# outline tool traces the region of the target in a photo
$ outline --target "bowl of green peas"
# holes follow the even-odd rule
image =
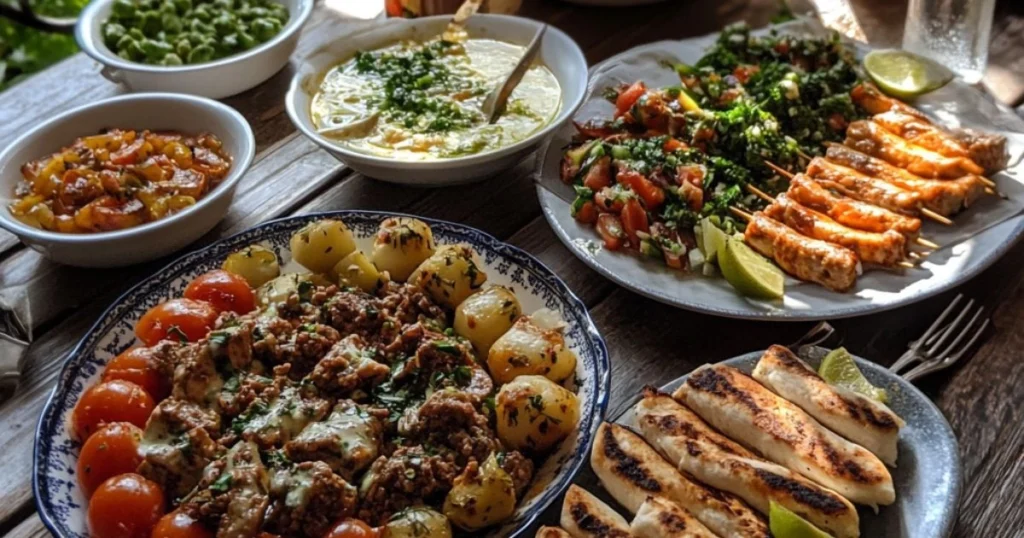
[[[222,98],[245,91],[265,81],[286,65],[295,48],[301,28],[311,14],[314,0],[93,0],[80,16],[75,36],[82,50],[104,66],[101,72],[106,78],[136,91],[158,91],[188,93],[213,98]]]

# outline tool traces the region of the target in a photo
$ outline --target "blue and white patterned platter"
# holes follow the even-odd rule
[[[74,473],[80,444],[70,438],[67,426],[72,409],[84,390],[99,381],[105,363],[135,343],[133,325],[148,308],[169,298],[181,296],[185,287],[196,276],[219,267],[229,253],[256,242],[276,251],[284,266],[290,258],[288,246],[290,236],[305,224],[323,218],[339,218],[349,226],[362,250],[368,251],[380,221],[400,214],[358,211],[341,211],[292,217],[266,223],[179,258],[119,298],[98,320],[67,358],[57,386],[45,406],[36,432],[33,481],[37,509],[46,527],[58,538],[87,538],[86,503]],[[579,358],[575,386],[581,403],[580,426],[539,468],[532,485],[509,522],[488,532],[490,538],[506,538],[520,535],[567,488],[587,458],[594,433],[606,411],[610,379],[608,350],[583,304],[554,273],[529,254],[476,229],[453,223],[421,218],[430,225],[438,244],[468,243],[480,254],[489,283],[511,286],[527,314],[546,307],[559,313],[566,322],[565,339]]]

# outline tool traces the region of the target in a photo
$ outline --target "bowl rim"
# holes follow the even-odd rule
[[[217,69],[230,64],[245,61],[266,52],[292,37],[302,29],[312,13],[316,0],[297,0],[297,13],[289,12],[289,19],[285,26],[271,39],[245,51],[209,62],[176,66],[167,66],[147,64],[125,60],[115,54],[101,40],[97,41],[92,38],[92,29],[105,21],[99,21],[98,12],[115,0],[92,0],[82,12],[75,27],[74,34],[77,44],[88,56],[106,66],[123,71],[156,74],[179,74],[200,72]]]
[[[408,217],[420,219],[432,226],[439,225],[456,228],[460,233],[477,235],[482,242],[498,248],[500,252],[525,265],[530,272],[531,267],[547,273],[545,279],[564,299],[566,305],[581,315],[579,321],[583,339],[592,344],[596,354],[594,367],[593,390],[593,414],[581,418],[581,425],[589,421],[589,428],[576,430],[580,440],[579,450],[570,454],[565,474],[560,479],[549,482],[539,494],[531,513],[523,517],[517,529],[511,531],[507,538],[516,538],[523,535],[574,482],[583,466],[588,463],[597,429],[606,418],[611,390],[611,357],[604,338],[598,329],[587,306],[555,271],[528,252],[477,228],[456,222],[390,211],[366,210],[336,210],[300,215],[292,215],[269,220],[215,241],[204,247],[181,255],[127,290],[108,306],[61,361],[60,370],[54,387],[49,393],[33,432],[32,487],[34,504],[44,526],[55,536],[63,538],[49,506],[43,504],[40,494],[40,477],[43,467],[40,458],[42,449],[44,431],[61,418],[52,409],[60,393],[69,390],[75,379],[71,377],[73,360],[83,354],[89,341],[101,330],[109,330],[116,324],[107,320],[125,301],[148,286],[155,286],[158,275],[166,276],[175,271],[181,273],[189,270],[186,266],[193,266],[199,263],[214,250],[238,240],[241,236],[291,221],[311,221],[316,219],[356,215],[366,218]]]
[[[372,155],[352,150],[319,134],[305,124],[308,119],[308,111],[299,111],[297,101],[305,80],[310,74],[309,59],[325,52],[328,44],[308,54],[293,76],[285,98],[286,109],[291,120],[298,130],[321,147],[340,156],[339,158],[382,168],[413,171],[420,170],[441,170],[454,167],[468,167],[500,159],[537,145],[573,116],[584,101],[589,77],[589,65],[584,54],[574,39],[559,28],[548,24],[547,33],[563,37],[569,46],[560,55],[568,56],[582,68],[582,77],[576,82],[558,80],[562,93],[563,101],[569,86],[578,86],[578,95],[571,103],[567,101],[552,120],[529,136],[511,145],[471,155],[426,161],[406,161]],[[481,20],[496,25],[512,21],[538,29],[545,23],[525,17],[500,14],[476,14],[469,22]],[[450,20],[450,16],[439,15],[414,19],[403,19],[406,25],[425,25]],[[315,74],[320,77],[329,68],[317,70]],[[340,60],[336,59],[332,65],[336,65]]]
[[[189,102],[207,110],[222,113],[229,123],[234,123],[241,128],[243,151],[241,155],[232,155],[232,166],[227,177],[193,205],[168,217],[122,230],[81,234],[63,233],[39,229],[23,223],[14,217],[8,207],[0,207],[0,226],[19,237],[52,244],[87,244],[122,239],[169,227],[201,210],[215,200],[232,192],[251,165],[255,155],[256,143],[253,131],[247,120],[234,108],[215,100],[194,95],[160,92],[146,92],[120,95],[74,108],[56,116],[18,137],[0,153],[0,162],[8,161],[13,153],[26,144],[42,130],[73,120],[75,116],[87,111],[129,101],[153,101],[172,105],[183,102]]]

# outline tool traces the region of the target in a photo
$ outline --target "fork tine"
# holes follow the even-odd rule
[[[917,360],[924,360],[917,351],[923,346],[929,345],[933,342],[935,338],[940,337],[948,331],[949,327],[941,325],[945,319],[963,298],[963,293],[957,295],[940,315],[925,332],[922,336],[908,344],[908,350],[889,367],[890,372],[897,373],[905,367]]]
[[[961,350],[954,355],[944,360],[944,367],[948,367],[957,362],[962,358],[967,351],[971,349],[984,332],[990,323],[990,319],[985,319],[979,328]]]
[[[919,339],[915,341],[912,345],[918,347],[928,341],[931,336],[941,325],[944,320],[963,298],[963,294],[959,292],[954,299]]]
[[[972,328],[984,312],[984,308],[978,308],[977,310],[966,326],[962,329],[953,341],[940,352],[933,355],[941,360],[946,360],[957,349],[957,345],[969,334]]]
[[[974,304],[974,299],[970,299],[965,307],[949,325],[938,340],[924,351],[925,357],[937,357],[942,356],[936,353],[936,352],[960,325],[962,321],[971,311]]]
[[[962,359],[968,351],[972,349],[975,344],[985,331],[990,323],[990,319],[984,319],[978,328],[973,334],[969,341],[955,354],[946,357],[933,359],[922,363],[901,376],[908,381],[913,381],[928,374],[946,369],[951,367]],[[972,324],[978,318],[977,314],[972,320]],[[969,334],[966,329],[961,335]],[[979,316],[982,310],[979,309]],[[963,338],[958,337],[957,341]]]

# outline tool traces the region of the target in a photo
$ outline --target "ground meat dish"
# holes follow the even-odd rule
[[[397,512],[423,504],[439,509],[454,481],[469,465],[478,466],[495,453],[521,494],[533,477],[534,465],[528,457],[504,446],[497,436],[489,400],[496,385],[477,361],[471,344],[449,330],[451,316],[414,285],[387,282],[374,294],[333,286],[319,287],[244,315],[224,313],[206,338],[196,343],[161,343],[150,349],[164,373],[173,380],[172,395],[157,406],[146,428],[142,444],[144,460],[138,472],[161,485],[174,505],[227,538],[256,537],[261,531],[289,537],[321,538],[340,517],[358,517],[373,525],[381,525]]]

